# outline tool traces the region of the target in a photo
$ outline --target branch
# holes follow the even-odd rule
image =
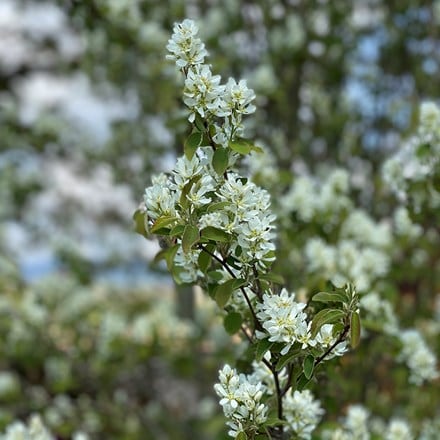
[[[225,261],[221,258],[217,256],[214,252],[209,251],[205,246],[199,245],[200,248],[211,256],[220,263],[225,270],[230,274],[232,278],[237,279],[236,275],[232,271]],[[263,330],[263,328],[257,317],[250,300],[244,288],[245,287],[239,287],[245,299],[253,317],[255,325],[255,328],[258,328],[258,330]]]
[[[320,363],[333,351],[335,347],[345,339],[350,328],[350,324],[346,324],[343,330],[335,342],[328,348],[324,354],[319,357],[315,359],[314,367],[315,367]]]

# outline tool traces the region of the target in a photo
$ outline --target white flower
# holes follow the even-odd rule
[[[55,440],[54,438],[42,422],[40,417],[37,415],[33,415],[30,420],[27,426],[23,423],[19,421],[14,422],[6,428],[6,433],[0,436],[0,440]]]
[[[290,388],[283,399],[283,404],[284,414],[288,425],[291,430],[294,431],[298,438],[308,440],[319,422],[324,411],[320,406],[319,400],[315,400],[312,393],[308,390],[305,390],[301,392],[297,391],[292,392]]]
[[[191,112],[189,119],[190,122],[194,122],[197,113],[203,118],[207,117],[210,113],[214,115],[220,115],[218,109],[223,105],[222,96],[224,92],[224,86],[220,85],[221,78],[220,75],[212,75],[210,66],[206,65],[199,65],[189,70],[185,83],[183,102],[190,108]]]
[[[286,354],[296,341],[313,346],[314,344],[310,337],[310,328],[306,320],[307,316],[303,311],[305,304],[296,302],[294,293],[290,295],[284,288],[279,295],[267,294],[263,294],[263,303],[257,304],[257,316],[260,320],[264,329],[266,330],[269,336],[269,341],[274,342],[280,342],[286,345],[281,351],[282,355]],[[258,333],[259,337],[264,338],[266,333]]]
[[[171,55],[167,55],[167,59],[174,60],[179,68],[201,64],[204,62],[204,58],[207,54],[204,43],[198,38],[196,38],[198,32],[198,28],[192,20],[186,19],[181,23],[177,23],[174,25],[172,38],[168,41],[167,49]]]
[[[370,436],[368,431],[367,422],[369,417],[369,413],[363,406],[359,405],[353,405],[348,408],[347,414],[344,425],[350,432],[354,439],[359,440],[369,440]]]
[[[412,434],[409,426],[407,422],[403,420],[399,419],[394,419],[390,421],[390,422],[385,433],[385,440],[413,440],[414,438]]]
[[[420,333],[416,329],[411,329],[400,332],[400,339],[403,346],[399,358],[405,362],[410,370],[410,376],[409,381],[417,385],[421,385],[426,380],[431,380],[435,379],[440,375],[436,368],[437,361],[435,356],[426,344]]]
[[[214,390],[220,398],[220,404],[222,407],[225,415],[229,420],[228,425],[231,429],[228,434],[235,438],[239,432],[255,433],[266,420],[268,408],[261,401],[267,388],[253,375],[247,376],[243,374],[239,374],[227,364],[219,372],[219,377],[220,383],[214,384]]]

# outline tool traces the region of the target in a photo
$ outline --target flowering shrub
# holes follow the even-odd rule
[[[219,76],[212,76],[209,65],[203,64],[207,53],[193,22],[187,19],[174,27],[173,36],[168,45],[168,50],[185,77],[184,100],[189,109],[188,119],[194,127],[185,144],[185,155],[178,159],[171,175],[161,174],[153,179],[153,185],[145,190],[144,204],[135,215],[138,231],[147,236],[151,233],[161,236],[163,250],[155,258],[166,260],[167,265],[177,283],[200,283],[226,313],[225,329],[232,334],[240,331],[255,349],[257,362],[263,363],[271,373],[269,387],[251,376],[241,375],[227,365],[220,371],[220,382],[215,388],[231,429],[229,433],[233,438],[246,439],[262,433],[282,439],[286,430],[306,439],[310,437],[323,412],[308,390],[303,390],[321,363],[346,351],[348,338],[353,346],[357,345],[360,333],[360,322],[358,312],[358,296],[352,287],[332,292],[321,292],[313,297],[313,313],[303,312],[307,305],[298,301],[284,289],[280,292],[275,285],[280,283],[280,277],[270,270],[274,258],[274,222],[276,218],[271,212],[269,194],[233,170],[240,157],[261,149],[243,137],[242,115],[254,112],[255,108],[251,103],[255,96],[243,80],[229,79],[225,86],[221,85]],[[269,411],[276,413],[276,419],[268,421]],[[269,402],[271,393],[276,401]]]

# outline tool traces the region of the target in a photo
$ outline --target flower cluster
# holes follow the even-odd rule
[[[263,297],[263,302],[258,304],[258,311],[257,315],[267,333],[259,332],[258,334],[260,338],[264,338],[269,334],[269,341],[274,342],[279,342],[285,344],[283,349],[281,350],[281,354],[287,354],[295,342],[300,342],[304,348],[310,345],[316,345],[316,342],[311,338],[310,327],[311,324],[306,321],[307,315],[302,311],[307,304],[296,302],[294,294],[290,295],[284,288],[279,295],[271,295],[265,294]]]
[[[257,331],[257,336],[261,339],[268,337],[269,342],[281,342],[284,346],[280,352],[281,355],[287,354],[296,342],[304,349],[308,347],[314,347],[325,349],[333,345],[336,341],[333,331],[333,325],[329,324],[323,324],[315,338],[312,338],[311,329],[311,321],[307,321],[307,315],[303,310],[307,304],[295,301],[295,294],[289,294],[285,288],[278,295],[268,294],[263,294],[263,302],[257,304],[257,316],[266,332]],[[345,341],[337,345],[330,355],[325,358],[330,359],[331,357],[343,355],[347,348]]]
[[[376,292],[370,292],[362,297],[360,300],[360,304],[362,311],[366,314],[366,318],[378,326],[386,333],[392,335],[398,334],[398,322],[392,306],[390,302],[380,297],[380,295]]]
[[[301,221],[308,222],[315,218],[320,218],[320,223],[324,220],[331,223],[337,221],[341,213],[345,212],[353,205],[348,196],[349,184],[349,176],[346,170],[340,169],[335,169],[325,180],[321,182],[308,176],[299,176],[295,179],[288,192],[281,200],[281,206],[286,213],[295,213]]]
[[[388,224],[374,222],[363,210],[353,210],[341,225],[338,243],[334,245],[326,243],[321,237],[312,238],[306,243],[305,252],[307,267],[310,272],[320,272],[324,278],[331,279],[334,284],[339,286],[352,281],[359,291],[366,291],[373,285],[376,280],[385,276],[388,272],[390,261],[389,250],[391,243],[391,232]]]
[[[223,408],[224,414],[229,420],[227,424],[230,428],[229,435],[235,439],[241,433],[250,434],[255,434],[267,419],[268,406],[261,402],[265,391],[265,386],[252,375],[237,374],[236,370],[231,368],[229,365],[225,365],[219,372],[219,377],[220,383],[215,384],[214,388],[217,394],[221,398],[220,404]]]
[[[296,434],[298,438],[306,440],[311,439],[311,434],[315,429],[325,411],[321,408],[319,400],[314,399],[313,394],[308,390],[292,392],[290,388],[283,399],[283,407],[285,412],[285,416],[288,427]]]
[[[426,343],[420,333],[420,332],[414,329],[400,331],[399,337],[403,346],[399,358],[404,362],[405,362],[410,370],[410,382],[418,385],[422,384],[425,380],[432,380],[439,377],[439,373],[436,369],[437,361],[435,356]]]
[[[347,415],[342,421],[342,426],[336,429],[332,432],[328,434],[328,438],[332,440],[370,440],[370,433],[368,425],[369,413],[362,405],[351,405],[347,410]]]
[[[440,194],[435,182],[439,175],[438,173],[440,162],[440,107],[432,102],[426,102],[421,105],[418,132],[405,143],[403,147],[385,162],[383,169],[383,178],[391,189],[395,193],[403,200],[411,198],[416,207],[426,202],[431,207],[440,207]]]
[[[229,173],[226,178],[217,174],[211,166],[212,147],[206,147],[190,160],[184,157],[179,158],[171,175],[162,174],[152,179],[154,184],[145,190],[144,201],[149,227],[153,227],[161,219],[168,218],[171,226],[192,223],[200,230],[211,227],[221,230],[234,237],[231,251],[243,266],[254,262],[259,265],[272,260],[275,247],[272,241],[274,237],[274,224],[275,217],[270,211],[270,198],[267,192],[249,181],[244,180],[234,173]],[[200,253],[200,249],[193,249],[189,252],[184,252],[179,248],[175,258],[175,263],[182,268],[180,279],[185,282],[194,282],[201,275],[197,267],[197,260]],[[191,208],[183,208],[186,202]],[[222,208],[212,209],[218,205]],[[211,209],[205,208],[211,205]]]
[[[14,422],[7,427],[4,435],[0,435],[0,440],[16,440],[20,439],[25,440],[54,440],[54,438],[48,430],[43,424],[39,416],[35,415],[31,417],[31,418],[27,426],[22,422],[18,421]]]
[[[190,110],[189,121],[193,123],[198,115],[213,125],[215,133],[211,136],[217,144],[227,147],[230,141],[243,134],[242,116],[255,112],[255,107],[251,102],[256,98],[253,90],[248,88],[245,80],[241,80],[237,83],[235,79],[229,78],[225,85],[221,85],[221,76],[212,74],[210,65],[204,64],[204,59],[207,54],[204,44],[197,36],[198,28],[192,20],[187,19],[174,26],[172,37],[169,41],[167,48],[170,53],[167,58],[175,61],[177,66],[185,72],[184,102]],[[215,122],[215,117],[220,123]]]

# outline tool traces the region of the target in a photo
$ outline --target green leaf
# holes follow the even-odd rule
[[[203,133],[199,132],[193,132],[193,133],[189,135],[184,144],[184,153],[188,160],[192,159],[197,149],[201,144],[203,137]]]
[[[325,324],[332,324],[337,322],[344,318],[345,314],[342,310],[336,309],[325,309],[320,311],[314,316],[311,327],[311,335],[313,339],[318,332],[321,327]]]
[[[241,431],[235,438],[237,440],[247,440],[248,438],[247,434],[245,432]]]
[[[179,236],[183,234],[185,227],[185,225],[179,224],[175,226],[171,229],[171,230],[169,234],[171,236]]]
[[[322,302],[326,303],[333,302],[340,302],[344,303],[348,300],[346,296],[340,293],[332,292],[333,293],[325,292],[319,292],[312,297],[312,300],[318,302]]]
[[[231,238],[229,234],[222,230],[211,226],[208,226],[202,230],[201,231],[201,237],[205,239],[211,240],[217,242],[228,242]]]
[[[282,356],[280,358],[277,363],[276,367],[276,371],[280,371],[281,370],[298,356],[300,350],[296,349],[292,352],[289,352]]]
[[[133,219],[135,223],[135,232],[147,238],[149,237],[148,231],[147,214],[139,209],[138,208],[133,215]]]
[[[273,272],[269,272],[269,273],[259,275],[258,278],[258,279],[272,282],[276,284],[284,284],[284,278],[280,275]]]
[[[154,259],[154,263],[158,263],[160,260],[164,259],[166,262],[168,270],[171,271],[174,264],[174,258],[176,254],[179,247],[179,245],[177,244],[173,246],[166,249],[164,249],[157,253]]]
[[[151,232],[154,233],[158,231],[163,228],[165,228],[178,221],[178,218],[173,216],[161,216],[156,220],[151,228]]]
[[[304,376],[308,379],[312,378],[315,362],[315,360],[313,356],[312,355],[308,355],[304,360],[303,364],[303,368]]]
[[[245,139],[241,138],[237,138],[229,143],[229,148],[234,151],[240,154],[244,155],[249,154],[252,149],[253,143]]]
[[[205,251],[201,251],[201,252],[198,257],[198,265],[200,269],[205,274],[210,265],[212,260],[212,256],[208,253]]]
[[[299,391],[303,391],[307,385],[310,381],[310,379],[307,379],[304,373],[300,375],[297,381],[296,389]]]
[[[236,312],[230,312],[225,316],[224,321],[224,327],[228,334],[235,334],[241,327],[241,325],[243,321],[241,314]]]
[[[221,148],[221,147],[216,149],[213,155],[212,162],[213,167],[217,174],[221,175],[224,173],[228,166],[229,158],[228,152],[225,148]]]
[[[200,240],[199,231],[195,226],[190,225],[186,225],[183,233],[182,242],[182,248],[184,253],[188,253],[194,244],[198,242]]]
[[[251,150],[256,152],[260,154],[265,152],[264,151],[263,148],[260,147],[255,145],[252,145]]]
[[[269,341],[268,339],[263,339],[258,342],[256,346],[255,353],[255,359],[259,362],[262,360],[265,354],[271,347],[274,343]]]
[[[222,271],[216,270],[211,271],[207,272],[207,275],[215,281],[219,281],[223,280],[224,275]]]
[[[351,314],[350,331],[350,343],[352,347],[352,348],[356,348],[358,345],[360,340],[361,328],[361,323],[359,314],[355,312]]]
[[[195,119],[194,124],[199,131],[204,131],[205,129],[205,122],[203,118],[197,112]]]
[[[225,307],[231,296],[233,292],[246,283],[246,280],[238,279],[232,279],[218,285],[215,290],[215,299],[219,307],[221,308]]]
[[[216,202],[209,205],[206,212],[211,213],[216,211],[220,211],[227,207],[231,206],[231,202],[230,202],[224,201],[226,202]]]

